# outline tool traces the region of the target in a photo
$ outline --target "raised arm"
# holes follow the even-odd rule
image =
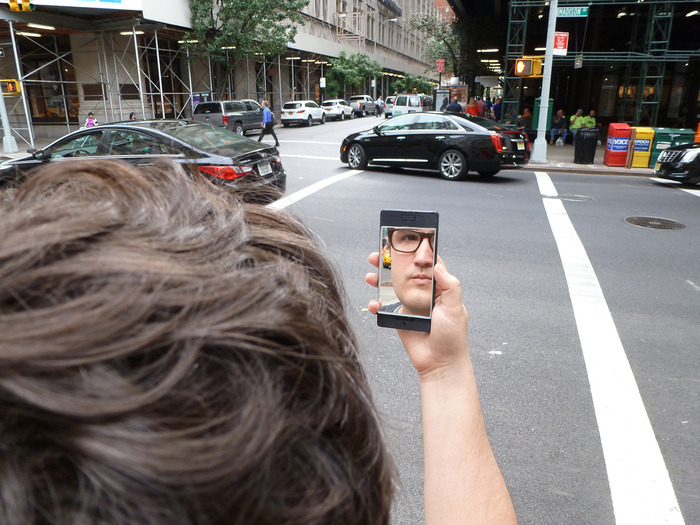
[[[434,268],[438,296],[433,312],[431,333],[397,330],[399,336],[419,375],[422,403],[425,465],[425,512],[427,525],[476,524],[511,524],[517,522],[510,496],[488,440],[467,342],[467,313],[462,301],[461,285],[457,279],[448,273],[441,261]],[[366,276],[367,283],[376,286],[376,274],[371,273]],[[377,301],[370,301],[369,308],[374,314],[380,305]],[[374,253],[369,258],[374,267],[378,265],[378,254]]]

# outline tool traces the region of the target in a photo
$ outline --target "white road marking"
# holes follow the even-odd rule
[[[700,291],[700,286],[697,285],[693,282],[689,280],[685,281],[696,291]]]
[[[327,145],[333,145],[339,147],[340,147],[341,143],[337,142],[321,142],[313,140],[311,141],[289,140],[282,140],[279,142],[288,143],[309,144],[318,145],[322,144]]]
[[[685,524],[668,473],[631,368],[595,272],[562,202],[548,197],[556,196],[557,192],[547,172],[535,172],[545,209],[559,251],[567,281],[588,375],[608,476],[616,522],[623,525],[644,523],[665,524]]]
[[[316,160],[325,160],[336,161],[340,162],[339,156],[333,157],[320,157],[316,156],[296,155],[291,155],[283,153],[280,153],[281,158],[298,158]]]
[[[678,185],[682,184],[678,181],[656,178],[652,177],[650,180],[655,182],[672,186],[673,185]],[[695,189],[679,187],[677,189],[688,193],[695,196],[700,197],[700,189]]]
[[[267,205],[270,209],[283,209],[320,190],[333,184],[363,172],[362,170],[349,170],[345,172],[322,180],[300,190],[294,193]]]

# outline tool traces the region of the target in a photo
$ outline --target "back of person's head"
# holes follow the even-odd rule
[[[195,174],[188,174],[172,163],[143,171],[112,161],[56,164],[34,174],[18,188],[0,192],[0,504],[0,524],[373,524],[388,523],[394,471],[358,359],[356,342],[343,309],[343,295],[338,279],[309,233],[292,215],[239,201]]]

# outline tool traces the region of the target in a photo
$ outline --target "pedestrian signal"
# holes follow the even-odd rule
[[[532,75],[533,63],[533,59],[517,59],[515,63],[515,71],[516,75],[527,76]]]
[[[2,89],[2,95],[16,95],[20,94],[21,90],[20,84],[18,80],[14,79],[0,79],[0,85]]]
[[[9,0],[9,5],[10,11],[20,11],[20,6],[19,8],[18,0]]]

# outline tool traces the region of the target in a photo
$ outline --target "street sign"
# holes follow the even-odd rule
[[[445,69],[445,60],[443,59],[437,59],[436,62],[436,72],[440,73],[444,73]]]
[[[558,10],[557,17],[588,17],[589,8],[587,7],[559,7]]]
[[[558,56],[566,56],[568,46],[569,32],[560,32],[556,31],[554,38],[554,44],[553,55]]]

